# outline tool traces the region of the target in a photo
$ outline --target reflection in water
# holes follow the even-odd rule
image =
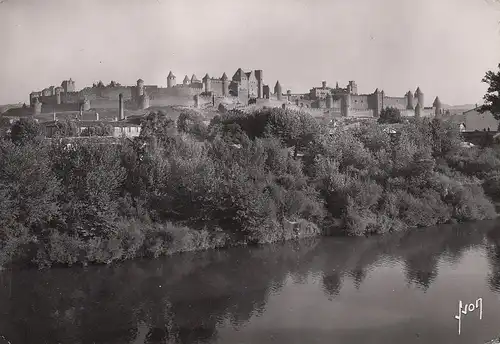
[[[329,297],[330,295],[330,300],[337,295],[338,295],[341,289],[343,280],[341,274],[339,273],[333,272],[323,276],[323,287],[325,292]]]
[[[267,309],[271,298],[285,297],[306,300],[318,289],[310,277],[319,276],[319,287],[325,299],[335,300],[340,294],[345,299],[363,298],[365,290],[360,287],[370,279],[375,270],[382,267],[394,272],[402,267],[406,281],[415,290],[427,291],[436,280],[444,264],[460,266],[461,258],[469,250],[485,247],[490,270],[489,285],[492,290],[500,291],[500,235],[494,222],[481,223],[481,230],[472,224],[434,228],[371,238],[334,238],[314,239],[256,248],[238,248],[219,251],[192,253],[151,261],[135,261],[116,266],[103,266],[86,268],[56,269],[41,272],[33,270],[5,272],[0,279],[0,331],[13,343],[192,343],[209,342],[230,343],[232,339],[225,339],[222,329],[244,330],[246,326],[259,324],[258,318],[271,316]],[[321,324],[319,319],[339,315],[320,312],[341,312],[335,308],[323,308],[317,305],[318,318],[302,316],[304,328],[317,328],[315,335],[327,330],[330,323]],[[385,316],[409,327],[408,315],[394,311]],[[380,305],[371,303],[364,306],[365,313],[379,314],[387,305]],[[265,326],[281,329],[277,321],[293,321],[276,318]],[[393,288],[389,279],[385,282],[372,282],[388,290]],[[358,294],[354,295],[347,285],[351,281]],[[339,331],[338,335],[353,336],[351,332]],[[353,326],[338,321],[335,326]],[[283,304],[283,317],[288,316]],[[408,308],[417,306],[408,303]],[[456,325],[450,320],[450,327]]]

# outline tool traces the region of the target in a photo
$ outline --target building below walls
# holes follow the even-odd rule
[[[135,124],[127,122],[111,121],[75,121],[78,131],[78,136],[80,136],[84,130],[92,127],[109,126],[112,128],[111,135],[113,137],[136,137],[140,135],[141,127],[140,125]],[[58,128],[58,120],[54,121],[50,121],[41,123],[41,125],[47,138],[53,138]]]

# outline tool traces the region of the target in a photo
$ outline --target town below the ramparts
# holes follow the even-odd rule
[[[425,106],[424,92],[418,86],[414,92],[409,90],[403,96],[390,96],[378,88],[371,93],[359,93],[356,81],[350,81],[344,86],[339,86],[338,81],[333,87],[325,81],[311,88],[308,93],[294,93],[290,90],[284,90],[278,80],[272,87],[264,82],[264,74],[262,70],[254,70],[246,72],[239,67],[230,80],[225,72],[220,78],[211,77],[208,73],[200,80],[194,73],[190,78],[187,74],[180,83],[174,73],[170,72],[166,78],[167,87],[146,84],[141,78],[132,86],[126,86],[113,81],[106,85],[100,81],[90,86],[78,90],[76,84],[71,78],[62,82],[60,86],[51,86],[29,93],[29,103],[0,107],[0,114],[12,122],[23,117],[34,117],[44,128],[46,137],[52,137],[58,122],[63,119],[74,119],[80,132],[92,126],[103,124],[112,127],[112,136],[123,136],[134,137],[140,134],[140,118],[153,111],[163,111],[175,117],[188,108],[200,112],[208,123],[215,114],[231,110],[252,111],[258,108],[275,107],[304,111],[334,129],[338,123],[347,120],[352,124],[376,119],[385,108],[397,108],[403,117],[436,117],[447,118],[459,124],[462,132],[473,133],[488,131],[492,135],[496,135],[498,122],[490,112],[479,113],[477,105],[456,107],[444,105],[438,96],[434,96],[432,106]]]

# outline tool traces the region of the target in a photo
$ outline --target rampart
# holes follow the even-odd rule
[[[391,107],[396,108],[400,110],[406,110],[408,105],[408,101],[406,97],[384,97],[383,100],[383,106],[386,107]]]

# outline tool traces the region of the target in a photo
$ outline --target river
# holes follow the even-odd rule
[[[218,343],[222,344],[251,343],[371,343],[482,343],[500,335],[500,222],[491,221],[467,224],[442,226],[368,238],[318,238],[258,247],[243,247],[217,251],[189,253],[152,260],[138,260],[112,266],[57,268],[47,271],[27,270],[3,272],[0,276],[0,333],[13,344],[36,343]],[[469,304],[479,298],[483,300],[482,320],[478,310],[462,316],[460,336],[457,319],[459,300]]]

